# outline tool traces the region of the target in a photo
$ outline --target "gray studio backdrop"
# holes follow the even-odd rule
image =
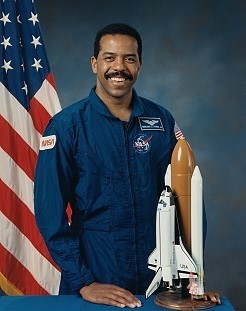
[[[243,302],[246,291],[246,264],[245,179],[245,144],[246,66],[246,1],[215,1],[183,0],[177,1],[145,0],[106,1],[52,0],[36,0],[36,5],[50,63],[56,81],[58,93],[63,108],[86,96],[95,82],[95,78],[91,71],[90,58],[92,54],[94,36],[98,29],[111,22],[126,22],[138,29],[143,38],[143,67],[136,86],[138,93],[164,106],[171,111],[193,149],[197,163],[201,170],[204,179],[206,204],[208,223],[208,232],[206,244],[206,288],[217,290],[230,299],[237,310],[245,310]]]

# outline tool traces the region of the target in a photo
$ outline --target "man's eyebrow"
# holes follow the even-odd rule
[[[129,53],[129,54],[124,55],[129,57],[131,56],[134,57],[137,57],[137,54],[133,53]]]
[[[137,57],[137,54],[133,53],[128,53],[123,55],[128,57],[132,56],[133,57]],[[111,52],[105,52],[101,55],[117,55],[117,53]]]
[[[115,55],[117,53],[109,52],[104,52],[103,55]]]

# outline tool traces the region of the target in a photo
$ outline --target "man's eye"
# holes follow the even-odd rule
[[[108,56],[104,58],[106,61],[113,61],[115,59],[111,56]]]
[[[136,62],[136,59],[133,57],[128,57],[127,56],[126,61],[132,63]]]

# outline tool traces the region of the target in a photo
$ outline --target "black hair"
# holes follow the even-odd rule
[[[130,26],[126,24],[122,23],[113,23],[115,24],[110,24],[99,30],[95,38],[94,45],[94,57],[97,58],[100,50],[100,41],[102,37],[109,34],[112,35],[117,35],[117,34],[130,36],[136,39],[138,46],[138,54],[140,62],[142,61],[142,40],[140,35],[137,30]]]

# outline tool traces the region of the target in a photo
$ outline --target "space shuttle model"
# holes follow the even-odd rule
[[[203,188],[202,177],[199,168],[195,164],[193,153],[189,145],[185,139],[179,139],[174,149],[172,156],[171,163],[168,167],[165,176],[165,190],[162,192],[158,203],[156,215],[156,247],[150,255],[148,259],[148,267],[156,272],[154,277],[146,292],[146,299],[164,282],[166,288],[173,289],[180,283],[182,279],[190,279],[190,293],[201,297],[204,293],[204,285],[203,278],[204,274],[203,267]]]

